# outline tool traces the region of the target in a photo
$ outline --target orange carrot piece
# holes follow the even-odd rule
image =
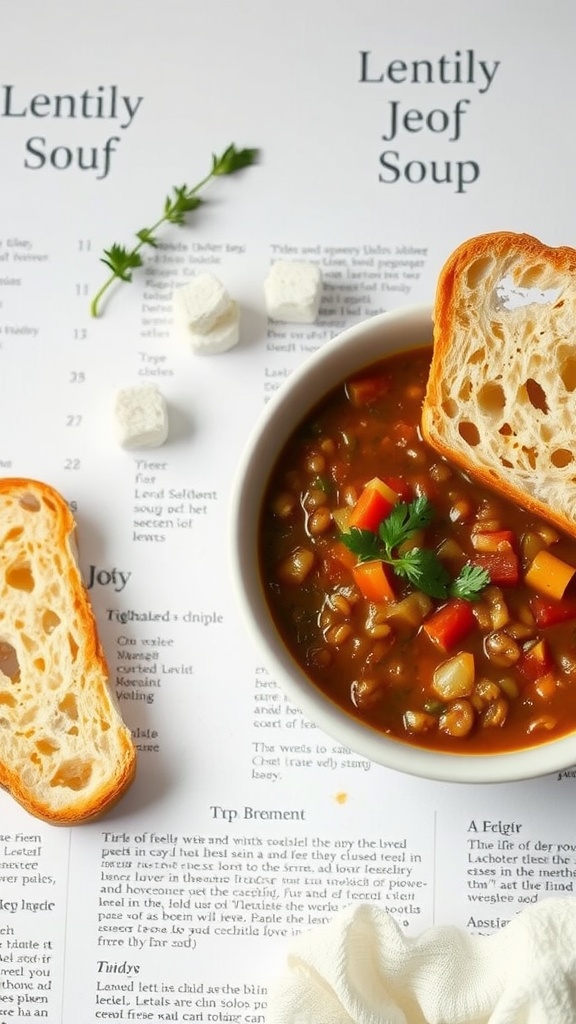
[[[544,549],[537,553],[524,577],[525,583],[533,589],[554,599],[561,600],[569,584],[576,572],[576,568]]]
[[[379,559],[358,563],[352,570],[355,582],[363,596],[368,600],[375,602],[394,600],[395,595],[383,564]]]
[[[348,528],[355,527],[376,532],[381,522],[390,512],[399,499],[398,494],[383,481],[376,476],[366,484],[350,513],[348,521]]]
[[[469,602],[459,598],[454,598],[436,610],[423,626],[423,630],[428,636],[432,642],[447,651],[464,639],[477,624],[473,611]]]

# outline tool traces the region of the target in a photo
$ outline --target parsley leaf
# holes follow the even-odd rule
[[[387,560],[385,550],[377,534],[369,530],[356,527],[352,527],[349,531],[341,534],[340,537],[343,542],[358,558],[359,562],[377,560],[375,559]]]
[[[490,582],[490,576],[487,570],[479,566],[468,564],[462,568],[459,574],[449,587],[449,592],[450,596],[464,599],[470,601],[477,600],[481,592]]]
[[[430,525],[434,517],[434,508],[425,496],[419,496],[410,503],[398,502],[379,526],[378,532],[354,527],[340,535],[340,539],[357,557],[359,561],[381,560],[390,565],[396,575],[407,580],[416,588],[433,598],[444,599],[450,596],[470,600],[476,600],[481,591],[490,581],[489,572],[477,566],[465,565],[455,580],[451,580],[449,573],[433,550],[415,545],[399,554],[398,550],[406,544],[414,534]]]
[[[447,596],[450,583],[450,576],[434,551],[424,548],[415,547],[404,554],[401,559],[395,560],[392,564],[395,572],[404,577],[417,588],[429,596],[442,599]]]
[[[427,498],[421,495],[410,503],[398,502],[392,509],[387,518],[382,521],[379,528],[379,535],[385,545],[388,555],[412,536],[417,531],[425,528],[432,522],[434,515],[433,507]]]

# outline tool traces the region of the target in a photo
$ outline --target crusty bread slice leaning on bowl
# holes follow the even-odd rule
[[[30,813],[53,824],[71,825],[99,816],[123,794],[135,774],[136,756],[131,734],[121,717],[108,678],[108,670],[90,603],[76,561],[74,539],[75,522],[68,506],[59,493],[44,483],[26,479],[0,478],[0,783]]]
[[[477,236],[461,244],[448,259],[438,278],[434,310],[434,346],[429,379],[422,412],[422,431],[426,440],[439,452],[478,479],[576,536],[576,250],[568,247],[551,248],[530,235],[505,232]]]

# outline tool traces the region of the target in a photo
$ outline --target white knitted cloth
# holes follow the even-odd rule
[[[270,989],[266,1024],[576,1024],[576,899],[547,899],[524,910],[502,929],[489,935],[470,935],[453,926],[434,926],[417,937],[407,937],[388,913],[371,905],[357,904],[337,913],[329,923],[303,933],[290,942],[284,971]]]

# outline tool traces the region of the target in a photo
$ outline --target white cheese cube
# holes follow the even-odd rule
[[[238,343],[240,335],[240,314],[238,304],[232,299],[227,310],[213,325],[208,332],[187,331],[187,340],[193,350],[199,354],[214,354],[224,352],[230,349]]]
[[[188,331],[198,334],[205,334],[211,331],[216,324],[228,311],[230,304],[230,297],[226,289],[217,277],[211,273],[203,272],[193,277],[190,281],[174,290],[173,297],[173,305],[174,317],[177,328],[184,333]]]
[[[156,447],[162,445],[168,437],[168,415],[165,399],[155,384],[144,384],[120,389],[116,395],[114,405],[114,415],[116,435],[120,445],[125,448]]]
[[[264,283],[265,302],[268,315],[271,320],[299,323],[313,323],[318,315],[322,289],[322,274],[318,265],[304,261],[287,261],[279,260],[272,265]]]

